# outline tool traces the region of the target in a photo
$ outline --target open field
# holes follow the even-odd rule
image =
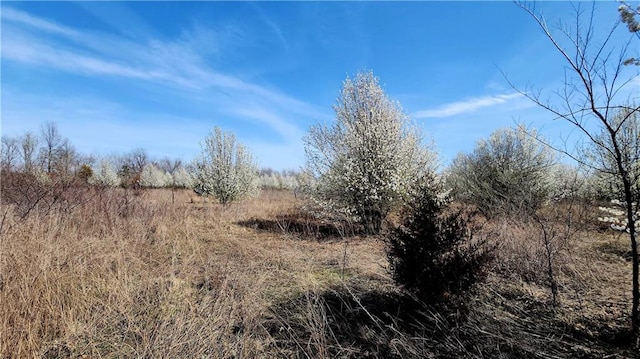
[[[536,237],[501,223],[486,224],[482,231],[499,245],[497,258],[486,284],[481,285],[464,305],[455,310],[425,306],[402,294],[389,277],[382,239],[340,235],[299,214],[300,201],[289,192],[265,191],[258,197],[225,208],[185,190],[177,192],[174,204],[169,190],[126,191],[119,189],[81,188],[74,205],[34,211],[24,219],[14,216],[12,207],[3,204],[0,251],[0,358],[272,358],[504,357],[533,358],[571,357],[590,358],[630,358],[638,355],[624,342],[630,299],[630,262],[626,258],[628,239],[600,230],[592,219],[565,245],[557,264],[559,291],[558,307],[552,307],[549,289],[540,281],[526,279],[514,267],[537,271]]]

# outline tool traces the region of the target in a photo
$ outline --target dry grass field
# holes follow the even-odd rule
[[[398,357],[435,358],[568,358],[630,358],[638,355],[624,341],[630,301],[630,262],[626,259],[627,239],[599,229],[593,220],[558,248],[556,260],[559,289],[558,306],[552,306],[549,288],[534,274],[544,269],[535,232],[502,223],[487,224],[482,231],[498,245],[497,258],[486,283],[479,287],[462,306],[427,307],[402,294],[389,278],[382,239],[345,235],[300,214],[301,201],[288,192],[266,191],[259,196],[224,208],[187,190],[179,191],[173,204],[170,190],[125,191],[121,189],[81,188],[74,205],[33,211],[21,220],[10,205],[3,203],[0,250],[0,358],[387,358]]]

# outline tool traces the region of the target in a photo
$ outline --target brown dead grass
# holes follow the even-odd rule
[[[248,224],[283,221],[282,214],[295,215],[301,202],[288,192],[270,191],[227,208],[180,190],[173,205],[170,190],[137,191],[94,189],[88,192],[82,204],[67,210],[35,211],[23,221],[16,217],[7,203],[0,208],[5,216],[0,235],[0,358],[163,358],[236,358],[283,357],[298,358],[479,357],[634,357],[632,350],[615,346],[615,336],[627,323],[630,265],[618,252],[618,242],[608,234],[588,232],[574,238],[560,258],[560,307],[551,310],[548,290],[544,283],[517,275],[505,275],[506,269],[528,264],[527,271],[536,270],[537,251],[528,232],[508,232],[497,225],[489,231],[508,244],[501,247],[501,261],[487,284],[480,287],[461,309],[428,308],[400,293],[387,276],[383,243],[380,239],[324,236],[322,241],[308,239],[299,232],[287,230],[287,223],[260,229]]]
[[[43,216],[33,215],[22,222],[8,214],[12,227],[5,226],[0,249],[1,277],[0,302],[1,358],[41,357],[238,357],[271,356],[273,343],[262,322],[271,305],[306,292],[333,285],[354,276],[384,278],[382,246],[359,239],[318,243],[290,239],[286,234],[259,233],[235,222],[258,216],[269,218],[296,204],[293,195],[283,192],[266,192],[261,197],[223,208],[182,190],[172,206],[169,191],[146,191],[138,193],[96,189],[88,202],[69,213],[55,211]]]

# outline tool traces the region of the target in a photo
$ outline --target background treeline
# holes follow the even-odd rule
[[[39,133],[29,132],[14,137],[3,135],[0,166],[4,175],[13,174],[29,175],[40,181],[63,180],[111,187],[164,188],[194,188],[197,184],[195,163],[167,157],[159,159],[151,157],[143,148],[136,148],[127,153],[102,156],[91,155],[82,153],[75,148],[69,139],[65,138],[54,122],[44,122]],[[294,190],[299,187],[299,172],[292,170],[277,171],[269,168],[264,168],[255,173],[256,186],[263,189]]]

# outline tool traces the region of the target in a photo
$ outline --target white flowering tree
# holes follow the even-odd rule
[[[224,132],[216,126],[202,145],[202,154],[194,161],[195,173],[195,185],[201,187],[206,193],[215,197],[225,206],[230,203],[255,192],[257,188],[258,167],[248,149],[242,144],[237,142],[234,134],[230,132]]]
[[[270,172],[272,173],[261,173],[259,176],[259,187],[262,189],[281,189],[280,186],[279,174],[275,172]]]
[[[295,191],[298,186],[298,178],[299,174],[285,171],[281,172],[274,171],[269,169],[266,169],[261,171],[259,175],[259,186],[261,189],[284,190],[290,190]]]
[[[300,175],[287,174],[283,174],[280,178],[280,188],[289,190],[296,191],[299,186],[298,181],[298,176]]]
[[[334,124],[314,125],[304,139],[308,172],[317,180],[310,193],[311,197],[326,210],[353,216],[362,224],[367,233],[376,234],[380,232],[382,223],[392,208],[407,199],[414,181],[433,168],[436,155],[422,144],[422,138],[416,127],[412,125],[397,103],[392,102],[386,95],[372,72],[360,72],[354,79],[348,78],[344,81],[342,90],[334,107],[336,118]]]
[[[459,199],[472,203],[484,214],[490,217],[517,213],[523,210],[529,211],[536,210],[550,195],[552,190],[551,183],[550,171],[555,162],[554,152],[534,138],[536,133],[520,127],[516,129],[500,129],[493,132],[488,139],[479,141],[471,154],[459,154],[454,160],[448,171],[447,182],[452,187],[454,196]]]
[[[593,182],[593,174],[582,166],[577,166],[564,163],[557,163],[550,168],[548,180],[551,189],[550,196],[551,200],[562,200],[575,198],[588,199],[593,199],[598,197],[597,191]]]
[[[166,187],[172,185],[172,180],[171,175],[154,164],[152,163],[148,163],[143,166],[140,176],[140,184],[142,187],[153,188],[161,188]]]
[[[192,174],[187,171],[182,165],[174,171],[173,176],[173,182],[175,187],[180,188],[189,188],[193,187],[194,178]]]
[[[95,185],[107,186],[108,187],[117,187],[121,182],[120,178],[114,166],[110,161],[106,159],[101,159],[96,168],[92,171],[92,175],[88,179],[88,183]]]
[[[621,1],[621,4],[618,9],[620,16],[621,21],[626,24],[628,29],[631,33],[635,34],[638,39],[640,39],[640,23],[636,17],[640,17],[640,5],[634,7],[625,1]],[[640,66],[640,58],[634,58],[632,57],[625,60],[624,64],[627,65],[634,64],[632,65]]]

